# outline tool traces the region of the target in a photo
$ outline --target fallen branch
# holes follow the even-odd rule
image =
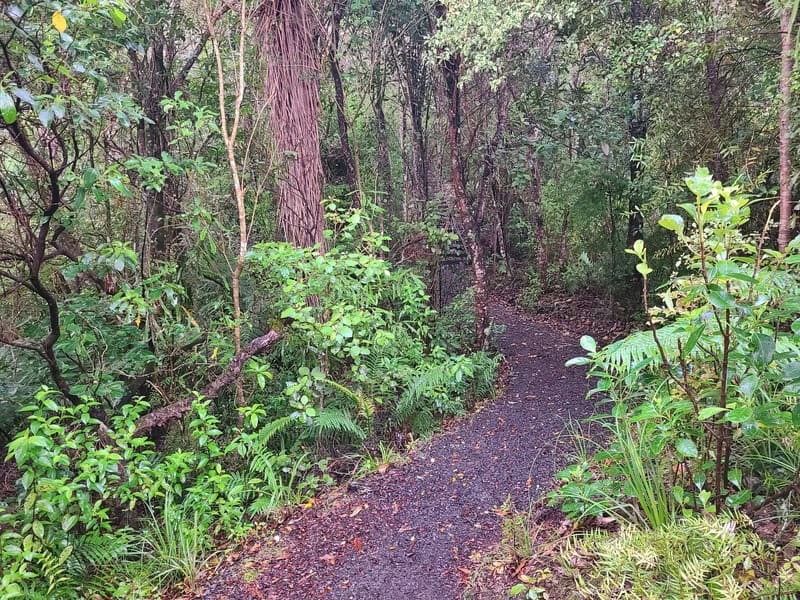
[[[269,352],[282,337],[282,334],[275,331],[269,331],[268,333],[249,342],[231,361],[220,376],[215,379],[199,392],[199,395],[206,399],[215,399],[225,387],[237,380],[246,362],[252,357]],[[156,427],[161,427],[172,421],[180,418],[190,411],[193,403],[197,396],[193,394],[182,399],[158,409],[139,418],[136,423],[136,435],[141,435]]]

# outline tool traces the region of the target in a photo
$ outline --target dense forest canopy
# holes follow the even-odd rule
[[[780,499],[783,512],[796,508],[800,376],[798,312],[795,113],[798,3],[786,1],[688,0],[441,0],[10,0],[0,14],[0,440],[8,455],[0,489],[0,598],[150,598],[171,585],[194,580],[211,548],[327,487],[366,471],[491,394],[499,359],[489,305],[496,294],[528,311],[558,314],[561,298],[576,295],[645,330],[604,350],[589,337],[581,341],[599,390],[616,402],[613,428],[619,465],[636,464],[629,451],[643,438],[658,439],[651,454],[672,456],[671,473],[638,473],[663,485],[648,502],[632,487],[603,488],[603,494],[638,498],[636,527],[674,527],[679,514],[758,510]],[[561,473],[574,498],[557,500],[575,522],[613,512],[588,485],[596,469]],[[586,597],[615,597],[597,574]],[[673,508],[659,513],[660,493]]]

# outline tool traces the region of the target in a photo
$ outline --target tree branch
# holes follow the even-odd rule
[[[211,382],[199,392],[200,396],[206,399],[215,399],[223,389],[238,379],[245,364],[252,357],[269,352],[283,337],[281,333],[271,330],[266,334],[255,339],[248,343],[242,351],[236,355],[226,367],[222,374]],[[161,426],[182,417],[190,411],[196,396],[193,394],[141,417],[136,424],[136,434],[140,435],[147,432],[153,428]]]

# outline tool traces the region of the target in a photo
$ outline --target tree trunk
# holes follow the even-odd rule
[[[470,256],[474,280],[475,342],[476,348],[484,348],[486,344],[486,330],[488,326],[488,299],[486,281],[486,270],[483,249],[480,240],[477,220],[471,209],[467,198],[466,187],[462,174],[461,137],[460,133],[461,119],[460,92],[458,82],[461,61],[459,57],[453,57],[442,63],[447,103],[448,140],[450,149],[450,167],[454,201],[462,226],[464,244]]]
[[[373,108],[376,124],[376,165],[379,189],[385,194],[385,210],[392,210],[394,190],[389,149],[386,118],[383,106],[385,91],[385,81],[382,75],[378,73],[373,84]]]
[[[785,251],[790,239],[790,230],[792,206],[791,199],[791,144],[790,140],[791,130],[791,85],[793,66],[793,46],[791,28],[792,7],[786,7],[783,11],[781,17],[781,37],[782,41],[780,83],[781,105],[779,119],[779,209],[778,247],[781,252]]]
[[[631,97],[631,114],[628,126],[628,133],[633,142],[633,148],[629,161],[629,169],[630,183],[628,212],[629,210],[627,240],[628,246],[632,246],[635,241],[643,239],[643,219],[640,207],[642,203],[641,193],[639,189],[639,180],[641,172],[641,165],[636,156],[637,148],[646,137],[648,121],[642,105],[643,101],[641,89],[635,73],[631,73],[632,92]],[[638,27],[643,22],[643,14],[640,0],[631,0],[631,23],[634,28]]]
[[[705,64],[707,89],[710,103],[710,123],[715,146],[712,170],[715,179],[725,182],[728,178],[728,171],[722,153],[722,125],[723,103],[725,89],[720,76],[720,64],[716,47],[719,37],[719,30],[716,22],[723,10],[719,0],[712,0],[712,29],[706,33],[706,44],[709,48],[709,54]]]
[[[333,7],[331,41],[329,52],[330,67],[331,75],[334,85],[338,130],[342,157],[345,164],[347,181],[353,192],[353,206],[357,208],[361,207],[362,202],[359,181],[357,161],[350,143],[349,134],[349,127],[345,110],[345,96],[338,59],[338,54],[340,35],[340,26],[344,13],[346,3],[342,0],[333,0]]]
[[[414,200],[421,208],[429,199],[430,191],[428,150],[424,124],[428,93],[428,70],[426,66],[424,55],[424,41],[412,40],[405,46],[402,58],[403,85],[409,110],[411,129],[411,161],[413,172],[412,181],[414,185]],[[421,216],[425,211],[420,210]]]
[[[543,161],[542,156],[535,156],[533,151],[529,149],[528,160],[531,171],[531,180],[528,201],[523,205],[526,209],[526,217],[533,227],[536,238],[536,266],[542,285],[545,284],[549,259],[547,249],[545,224],[541,196]],[[538,130],[534,130],[532,137],[533,142],[538,138]]]
[[[324,247],[324,217],[322,205],[322,170],[318,123],[320,110],[319,81],[319,58],[315,41],[316,19],[307,0],[275,0],[264,2],[259,16],[262,39],[262,48],[268,64],[265,86],[270,110],[270,130],[275,148],[284,165],[278,192],[278,226],[285,239],[296,246],[307,247],[318,245]]]

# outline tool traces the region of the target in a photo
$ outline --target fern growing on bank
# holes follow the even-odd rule
[[[334,438],[339,437],[347,439],[363,440],[367,435],[363,428],[357,423],[348,411],[335,408],[328,408],[321,410],[314,423],[314,427],[317,437],[330,437]]]

